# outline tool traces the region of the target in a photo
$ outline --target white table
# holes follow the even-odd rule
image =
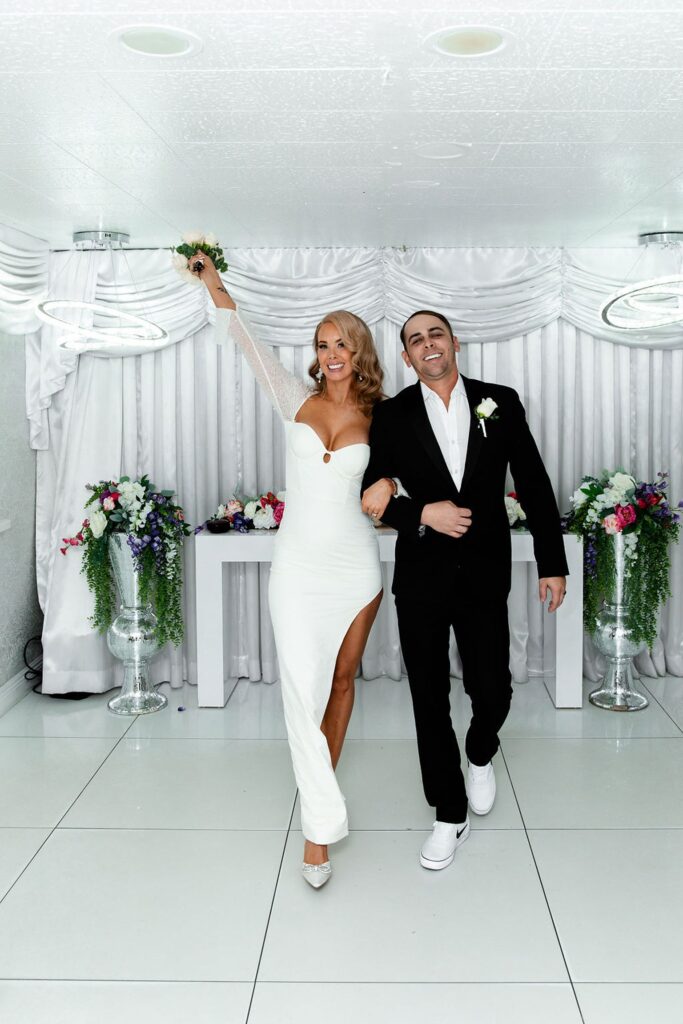
[[[225,705],[229,692],[224,670],[222,569],[224,563],[269,562],[273,555],[274,531],[253,531],[243,534],[232,531],[224,534],[203,533],[195,537],[197,641],[198,704],[203,707],[221,707]],[[558,612],[545,617],[544,641],[545,684],[556,707],[582,707],[583,589],[582,543],[575,535],[565,535],[564,541],[570,576],[570,582],[565,600]],[[512,562],[533,562],[533,543],[530,533],[512,531]],[[381,561],[394,562],[396,531],[381,526],[378,534]]]

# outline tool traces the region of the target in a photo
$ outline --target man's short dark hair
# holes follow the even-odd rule
[[[404,349],[406,348],[405,329],[408,322],[417,315],[428,315],[438,318],[446,327],[452,339],[454,337],[451,325],[447,318],[442,314],[433,310],[419,310],[411,314],[404,323],[401,328],[400,335]]]

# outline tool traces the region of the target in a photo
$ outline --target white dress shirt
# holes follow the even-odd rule
[[[451,394],[448,409],[437,393],[421,382],[421,389],[429,421],[456,487],[460,490],[465,464],[471,420],[471,412],[462,378],[459,374],[457,382]]]

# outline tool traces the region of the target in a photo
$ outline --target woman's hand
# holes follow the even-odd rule
[[[213,262],[209,256],[201,250],[197,251],[189,260],[189,268],[191,272],[196,274],[207,287],[216,307],[236,309],[235,304],[224,285]]]
[[[373,484],[363,493],[361,506],[362,511],[371,516],[374,522],[380,521],[391,498],[396,492],[396,486],[393,481],[388,478],[383,478]]]

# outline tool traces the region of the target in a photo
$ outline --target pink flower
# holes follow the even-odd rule
[[[103,508],[107,511],[113,511],[115,507],[115,503],[112,497],[108,497],[103,500]]]
[[[285,506],[284,502],[278,502],[273,508],[273,516],[276,524],[279,526],[281,522],[284,512]]]
[[[228,515],[233,515],[236,513],[242,513],[244,509],[242,502],[237,499],[231,499],[227,504],[226,508]]]
[[[659,503],[662,499],[662,495],[654,494],[647,494],[647,501],[650,506],[653,506]]]
[[[627,505],[619,505],[615,507],[615,514],[620,524],[622,529],[627,526],[636,521],[636,515],[635,508],[629,504]]]
[[[66,555],[67,549],[67,547],[62,547],[61,546],[60,551],[63,555]]]
[[[604,528],[607,534],[616,534],[622,532],[623,526],[615,514],[612,514],[605,517],[602,522]]]

